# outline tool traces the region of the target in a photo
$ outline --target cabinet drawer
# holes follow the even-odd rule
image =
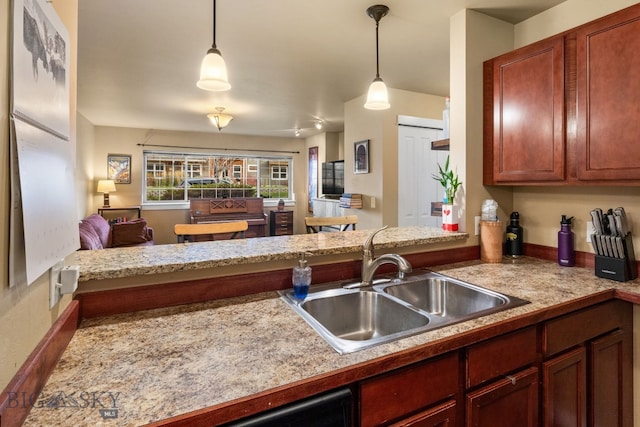
[[[274,216],[274,220],[279,223],[288,223],[292,221],[293,219],[293,212],[278,212],[273,215]]]
[[[533,326],[468,347],[466,354],[466,385],[468,389],[484,382],[535,362],[537,355],[537,336],[536,327]]]
[[[360,383],[360,414],[362,426],[374,426],[393,421],[432,405],[436,402],[455,395],[458,387],[459,369],[458,353],[453,353],[435,360],[407,367]]]
[[[630,305],[622,301],[611,301],[554,319],[545,323],[543,331],[543,352],[545,356],[552,355],[569,348],[587,341],[598,336],[623,326],[626,311],[630,309]]]
[[[456,424],[456,400],[450,400],[444,403],[428,409],[406,419],[390,425],[389,427],[454,427]]]

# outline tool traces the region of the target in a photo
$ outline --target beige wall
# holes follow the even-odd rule
[[[452,17],[450,21],[450,37],[451,41],[450,56],[451,120],[450,155],[452,168],[459,171],[460,178],[463,183],[462,190],[456,198],[456,203],[463,208],[463,216],[460,222],[460,229],[469,233],[473,237],[467,240],[467,245],[476,245],[480,242],[474,234],[474,217],[480,214],[482,202],[486,199],[495,199],[500,207],[498,214],[500,220],[504,221],[512,208],[512,190],[508,188],[487,188],[482,185],[483,157],[483,61],[512,49],[513,26],[475,11],[463,10]]]
[[[444,97],[429,95],[389,88],[390,109],[381,111],[371,111],[363,108],[366,94],[345,103],[344,157],[345,161],[345,191],[351,193],[363,193],[363,209],[355,210],[348,210],[348,214],[356,214],[359,218],[358,226],[364,229],[374,229],[385,225],[396,226],[398,222],[398,199],[397,195],[398,177],[398,140],[397,115],[403,115],[442,120],[442,110],[444,106]],[[370,174],[354,174],[353,143],[369,138]],[[371,198],[375,198],[375,208],[371,208]]]
[[[70,296],[64,296],[60,303],[50,310],[49,305],[49,275],[46,273],[29,286],[17,285],[12,288],[8,288],[8,278],[9,238],[8,234],[10,197],[9,164],[9,110],[9,64],[10,46],[9,42],[10,6],[10,0],[0,0],[0,27],[4,29],[0,34],[0,53],[3,59],[0,63],[0,194],[0,209],[0,256],[4,261],[0,266],[0,389],[4,388],[71,300]],[[77,0],[66,0],[62,2],[54,2],[53,5],[69,32],[71,54],[69,76],[70,81],[71,125],[71,143],[75,144],[76,74],[77,32]]]

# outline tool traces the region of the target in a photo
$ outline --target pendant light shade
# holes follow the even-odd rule
[[[388,100],[388,93],[387,88],[385,84],[381,78],[377,77],[371,84],[368,91],[367,99],[365,104],[365,108],[373,110],[382,110],[390,108],[390,104]]]
[[[198,87],[204,90],[213,91],[224,91],[229,90],[231,86],[228,81],[226,64],[219,51],[216,45],[216,0],[213,0],[213,43],[202,62],[200,72],[200,78],[197,83]]]
[[[225,107],[216,107],[217,113],[213,113],[206,115],[209,119],[218,129],[220,131],[228,125],[233,120],[233,116],[227,114],[223,114]]]
[[[377,110],[382,110],[390,108],[387,88],[379,73],[379,54],[378,29],[380,19],[388,13],[389,9],[386,5],[375,5],[367,8],[367,13],[376,23],[376,76],[369,88],[366,102],[364,106],[366,109]]]

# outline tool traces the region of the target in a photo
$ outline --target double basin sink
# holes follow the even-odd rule
[[[377,279],[372,286],[347,290],[339,284],[332,284],[315,287],[303,301],[296,300],[292,290],[278,292],[283,300],[295,310],[321,336],[340,354],[348,353],[471,319],[526,304],[525,300],[499,293],[431,271],[419,271],[407,275],[401,279]]]

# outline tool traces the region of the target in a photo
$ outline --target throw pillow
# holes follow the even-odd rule
[[[147,221],[143,218],[135,220],[113,224],[112,229],[112,236],[111,247],[127,246],[134,245],[143,244],[147,242]]]
[[[92,225],[84,221],[79,222],[80,245],[80,249],[87,250],[104,249],[100,239]]]
[[[82,220],[91,225],[94,229],[100,241],[103,248],[109,247],[109,240],[110,226],[107,220],[100,215],[96,214],[93,214]]]

